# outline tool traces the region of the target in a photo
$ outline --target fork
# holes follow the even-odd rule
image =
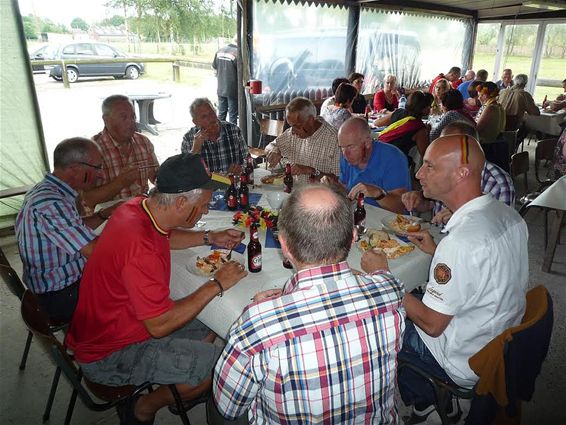
[[[231,260],[232,252],[234,248],[232,247],[229,252],[227,256],[226,257],[227,260]]]

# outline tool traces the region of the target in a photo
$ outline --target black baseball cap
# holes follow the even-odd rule
[[[187,192],[196,189],[214,189],[215,186],[201,156],[197,154],[189,153],[185,153],[170,157],[161,164],[157,173],[156,184],[157,190],[162,193],[178,193]]]

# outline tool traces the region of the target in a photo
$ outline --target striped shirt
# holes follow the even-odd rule
[[[249,420],[255,424],[277,423],[284,424],[310,423],[341,424],[365,423],[398,424],[398,414],[395,401],[396,357],[399,350],[405,325],[402,298],[404,294],[404,285],[390,274],[354,276],[346,262],[299,271],[285,286],[282,296],[249,305],[229,332],[227,344],[215,368],[213,388],[216,403],[221,413],[228,418],[239,417],[249,407]]]
[[[23,277],[26,284],[35,294],[61,290],[80,279],[86,258],[78,251],[96,238],[95,232],[84,224],[77,210],[76,201],[78,193],[67,184],[52,174],[48,173],[45,178],[26,194],[22,207],[17,216],[15,230],[23,265]]]
[[[481,179],[481,185],[482,193],[486,194],[489,193],[496,199],[514,208],[515,200],[515,191],[513,181],[510,175],[500,167],[488,161],[485,161],[484,169],[482,170]],[[433,210],[433,217],[445,207],[444,204],[438,201],[434,201]]]
[[[339,176],[340,170],[340,152],[337,135],[338,130],[321,117],[316,118],[322,125],[310,136],[304,139],[300,138],[292,133],[292,128],[289,128],[266,147],[267,152],[274,150],[280,152],[284,162],[312,167],[324,173],[329,173]],[[302,182],[308,182],[309,175],[300,175],[296,178]]]
[[[117,200],[122,199],[127,199],[148,192],[148,180],[154,182],[156,174],[159,164],[154,152],[154,148],[150,140],[142,134],[136,132],[132,137],[128,147],[124,152],[106,129],[96,135],[92,138],[100,148],[103,160],[103,165],[102,176],[100,185],[106,184],[112,181],[118,177],[124,168],[131,166],[137,166],[139,169],[139,178],[129,186],[121,189],[120,193],[113,198]]]
[[[211,172],[227,172],[230,166],[234,164],[243,165],[248,152],[247,146],[242,136],[239,128],[234,124],[220,120],[220,134],[217,140],[213,141],[208,140],[203,143],[201,152],[201,156]],[[193,145],[195,136],[201,129],[195,126],[184,135],[181,148],[182,153],[187,153],[191,152]]]

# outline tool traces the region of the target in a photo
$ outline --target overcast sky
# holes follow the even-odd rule
[[[54,22],[64,24],[70,27],[70,22],[77,17],[84,19],[88,24],[92,24],[105,18],[110,17],[116,14],[122,15],[123,11],[108,9],[103,5],[109,0],[18,0],[20,12],[23,16],[31,14],[50,19]]]

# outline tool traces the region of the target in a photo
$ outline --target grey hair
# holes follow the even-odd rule
[[[72,137],[74,138],[69,138],[62,141],[57,145],[54,151],[54,169],[65,169],[80,162],[87,162],[91,153],[95,150],[98,150],[98,146],[91,140],[83,137]]]
[[[203,97],[204,98],[197,98],[191,103],[190,108],[190,113],[193,120],[195,118],[196,110],[202,106],[206,105],[210,106],[210,108],[214,110],[215,109],[211,101],[207,98]]]
[[[203,189],[199,188],[190,191],[177,193],[163,193],[158,191],[157,187],[153,187],[149,193],[149,197],[157,201],[157,207],[168,207],[174,204],[177,198],[182,197],[189,203],[196,203],[198,199],[203,193]]]
[[[290,253],[300,264],[330,264],[346,260],[351,247],[354,227],[352,206],[345,193],[333,187],[318,184],[316,185],[307,185],[294,189],[290,196],[285,202],[281,210],[278,222],[278,227],[281,233],[285,238]],[[322,189],[332,193],[334,201],[323,205],[310,206],[304,204],[313,189]]]
[[[302,120],[306,120],[310,117],[316,118],[317,114],[316,108],[312,102],[308,99],[304,97],[296,97],[290,101],[286,108],[286,115],[293,113],[298,113]]]
[[[528,76],[525,74],[517,74],[514,78],[514,84],[519,87],[522,88],[523,88],[527,85],[528,81]]]
[[[104,99],[102,103],[102,108],[101,106],[103,116],[108,116],[111,114],[114,104],[120,102],[127,102],[131,104],[132,104],[130,100],[127,96],[119,94],[115,94],[117,95],[112,95]]]

